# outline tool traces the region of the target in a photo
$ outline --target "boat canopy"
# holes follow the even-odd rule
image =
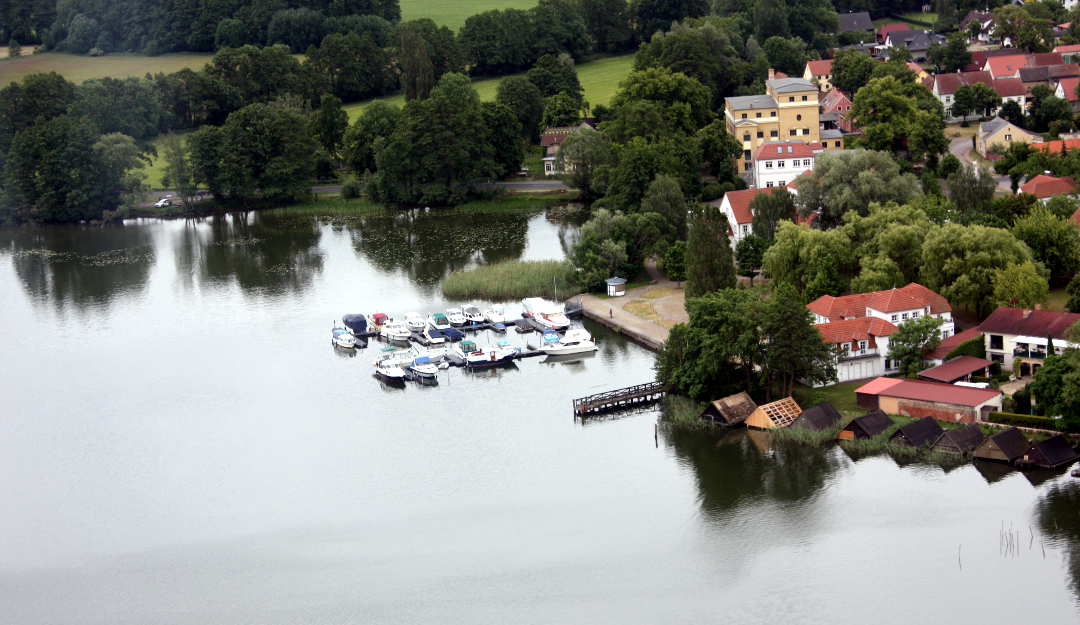
[[[480,311],[478,307],[472,305],[464,306],[464,312],[468,314],[474,314],[472,315],[480,314]]]
[[[433,359],[427,356],[420,356],[415,358],[414,364],[418,365],[431,364]]]
[[[445,314],[440,312],[438,312],[431,315],[435,322],[442,324],[448,322],[447,318]]]
[[[477,346],[472,340],[461,341],[460,347],[463,352],[472,352],[477,351]]]
[[[352,331],[361,333],[366,331],[367,325],[367,319],[364,315],[356,314],[343,315],[342,319],[343,323]]]
[[[376,321],[376,323],[381,325],[384,322],[389,318],[387,314],[383,313],[374,313],[371,318]]]

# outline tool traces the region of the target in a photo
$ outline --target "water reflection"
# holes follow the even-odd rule
[[[234,281],[245,291],[257,290],[265,294],[299,293],[310,288],[323,266],[323,257],[318,247],[321,234],[318,222],[310,217],[263,213],[237,213],[216,216],[203,220],[188,220],[178,232],[175,248],[177,269],[181,280],[190,287],[197,276],[201,283],[224,284]]]
[[[145,289],[149,273],[156,260],[149,229],[139,225],[108,227],[70,226],[26,227],[0,230],[0,249],[10,253],[15,271],[23,287],[36,302],[49,301],[61,310],[67,305],[73,305],[80,310],[109,304],[116,296]]]
[[[404,271],[415,284],[430,291],[448,272],[466,267],[474,263],[490,263],[519,258],[526,248],[529,218],[537,213],[517,211],[466,214],[454,211],[447,212],[412,210],[367,216],[351,221],[350,228],[355,249],[371,260],[375,266],[385,271]]]
[[[1080,484],[1075,480],[1065,480],[1049,486],[1044,496],[1040,498],[1036,505],[1036,517],[1038,525],[1044,535],[1068,551],[1068,567],[1070,575],[1070,588],[1080,602]]]

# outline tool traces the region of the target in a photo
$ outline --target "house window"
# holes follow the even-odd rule
[[[785,166],[785,161],[784,161],[780,160],[782,161],[777,161],[777,167],[780,168],[784,168]]]
[[[771,161],[765,161],[765,168],[767,169],[771,169],[773,166],[773,162]]]
[[[894,322],[898,321],[898,315],[896,314],[892,314],[891,317],[891,321]]]
[[[744,133],[743,138],[744,141],[750,141],[751,137],[752,136],[748,133]]]
[[[907,314],[909,313],[904,313],[901,315],[901,319],[903,320],[907,320],[909,315]]]
[[[1012,135],[1010,134],[1006,134],[1005,137],[1006,141],[1012,142]]]
[[[861,350],[865,350],[867,346],[867,342],[865,341],[859,341],[859,349]]]
[[[849,351],[849,343],[842,343],[840,347],[841,347],[841,351],[845,352],[845,353]]]
[[[742,113],[741,116],[742,119],[747,119],[747,115],[746,113]]]
[[[776,129],[770,131],[770,137],[778,137],[778,130],[774,130]]]
[[[789,102],[794,102],[795,100],[796,99],[792,96],[789,97]]]
[[[803,130],[802,134],[805,135],[809,135],[810,133],[809,129],[807,128],[803,128]]]
[[[796,136],[798,130],[793,128],[789,130],[789,136]]]
[[[803,162],[803,166],[805,167],[809,167],[813,164],[812,163],[810,159],[804,159]]]
[[[753,165],[749,162],[746,162],[744,165],[744,171],[750,171],[751,169],[751,165]]]
[[[746,160],[750,160],[751,158],[750,150],[744,150],[743,154],[743,158]]]
[[[775,185],[774,184],[771,180],[766,183],[766,187],[771,188]]]
[[[784,180],[780,180],[777,182],[778,186],[785,186],[786,182]]]
[[[764,132],[760,130],[756,132],[756,137],[759,138],[763,138],[764,136]]]
[[[808,100],[808,96],[807,95],[803,95],[801,98],[802,101],[806,101]]]
[[[918,312],[914,312],[911,314],[911,318],[914,319],[918,318],[920,315],[920,313]]]
[[[742,224],[741,227],[742,234],[744,235],[748,234],[749,228],[749,226],[745,224]]]
[[[892,362],[891,360],[887,359],[885,359],[885,369],[890,371],[893,367],[891,366]]]
[[[802,117],[802,115],[801,114],[797,114],[797,121],[801,121]]]
[[[1003,350],[1003,335],[990,335],[990,350]]]
[[[836,148],[840,148],[841,146],[841,140],[840,142],[839,140],[835,142],[835,146]]]
[[[761,118],[762,115],[761,112],[756,112],[755,115],[756,118]]]

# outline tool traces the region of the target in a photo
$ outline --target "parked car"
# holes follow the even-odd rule
[[[163,197],[154,203],[154,207],[159,208],[167,207],[172,205],[171,199],[167,197]]]

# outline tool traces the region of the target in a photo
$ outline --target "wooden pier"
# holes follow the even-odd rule
[[[665,393],[661,382],[651,382],[587,396],[573,400],[574,417],[586,417],[640,406],[656,402],[664,397]]]

